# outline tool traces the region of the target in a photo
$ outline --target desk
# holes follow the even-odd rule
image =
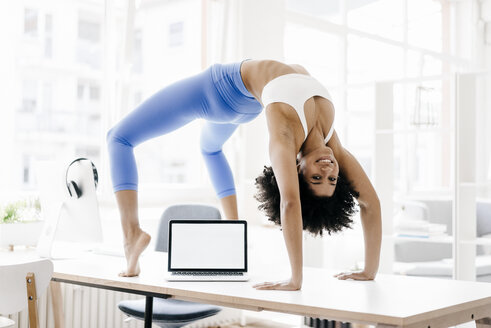
[[[149,301],[153,297],[168,297],[257,311],[265,310],[356,323],[374,324],[383,327],[417,327],[428,328],[446,327],[474,320],[478,321],[480,327],[491,327],[491,284],[427,278],[379,274],[375,281],[342,281],[332,277],[335,272],[322,269],[304,268],[304,281],[302,290],[293,292],[256,290],[251,287],[255,283],[288,276],[289,271],[278,269],[278,272],[261,272],[259,267],[251,265],[251,280],[247,282],[167,282],[163,277],[166,260],[165,254],[150,252],[142,256],[142,275],[132,278],[118,277],[117,274],[125,264],[124,258],[110,256],[87,254],[80,258],[71,260],[54,260],[54,281],[145,295]],[[12,256],[19,260],[19,255],[12,252]]]
[[[256,311],[266,310],[341,321],[395,327],[446,327],[474,320],[484,327],[491,327],[491,284],[427,278],[379,274],[375,281],[342,281],[332,277],[336,272],[320,269],[304,268],[304,283],[301,291],[292,292],[254,290],[251,285],[259,282],[288,276],[288,271],[272,272],[268,273],[253,269],[250,274],[251,280],[247,282],[168,282],[163,277],[166,260],[164,253],[147,253],[142,259],[142,273],[139,277],[127,278],[117,276],[118,271],[124,266],[124,258],[99,255],[88,255],[80,259],[55,261],[53,280],[68,283],[140,294],[147,296],[147,301],[154,297],[168,297]]]

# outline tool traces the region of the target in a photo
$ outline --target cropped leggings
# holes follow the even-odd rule
[[[232,173],[229,165],[222,151],[222,146],[234,132],[239,124],[247,122],[253,119],[261,112],[262,108],[260,104],[245,87],[240,74],[241,62],[223,65],[216,64],[196,75],[174,83],[162,89],[145,101],[113,127],[107,134],[107,142],[109,154],[112,183],[114,192],[125,190],[137,190],[138,184],[138,175],[133,148],[145,141],[169,133],[196,119],[202,119],[206,120],[201,132],[200,146],[213,186],[218,197],[221,198],[235,194],[235,188]]]

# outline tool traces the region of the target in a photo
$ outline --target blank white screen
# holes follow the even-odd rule
[[[189,223],[172,223],[171,258],[171,269],[245,269],[245,245],[244,234],[245,224],[223,224],[203,223],[199,224]]]

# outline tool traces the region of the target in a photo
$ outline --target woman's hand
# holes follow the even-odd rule
[[[296,283],[291,280],[285,280],[287,281],[271,282],[266,282],[254,285],[253,288],[255,288],[259,290],[282,290],[291,291],[300,290],[301,288],[301,283]]]
[[[362,271],[358,272],[345,272],[334,275],[334,277],[343,280],[351,279],[356,280],[372,280],[375,278],[375,274],[372,274],[365,271]]]

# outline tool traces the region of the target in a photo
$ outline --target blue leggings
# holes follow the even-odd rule
[[[199,74],[174,83],[162,89],[145,101],[123,119],[108,132],[107,139],[113,188],[115,192],[122,190],[137,190],[138,177],[133,148],[146,140],[160,136],[175,130],[196,119],[200,118],[206,120],[202,130],[200,144],[202,153],[215,190],[219,198],[235,194],[235,188],[232,174],[228,163],[222,151],[222,147],[225,142],[233,133],[239,124],[251,121],[261,112],[262,108],[260,104],[244,86],[240,73],[241,62],[230,64],[215,64]]]

